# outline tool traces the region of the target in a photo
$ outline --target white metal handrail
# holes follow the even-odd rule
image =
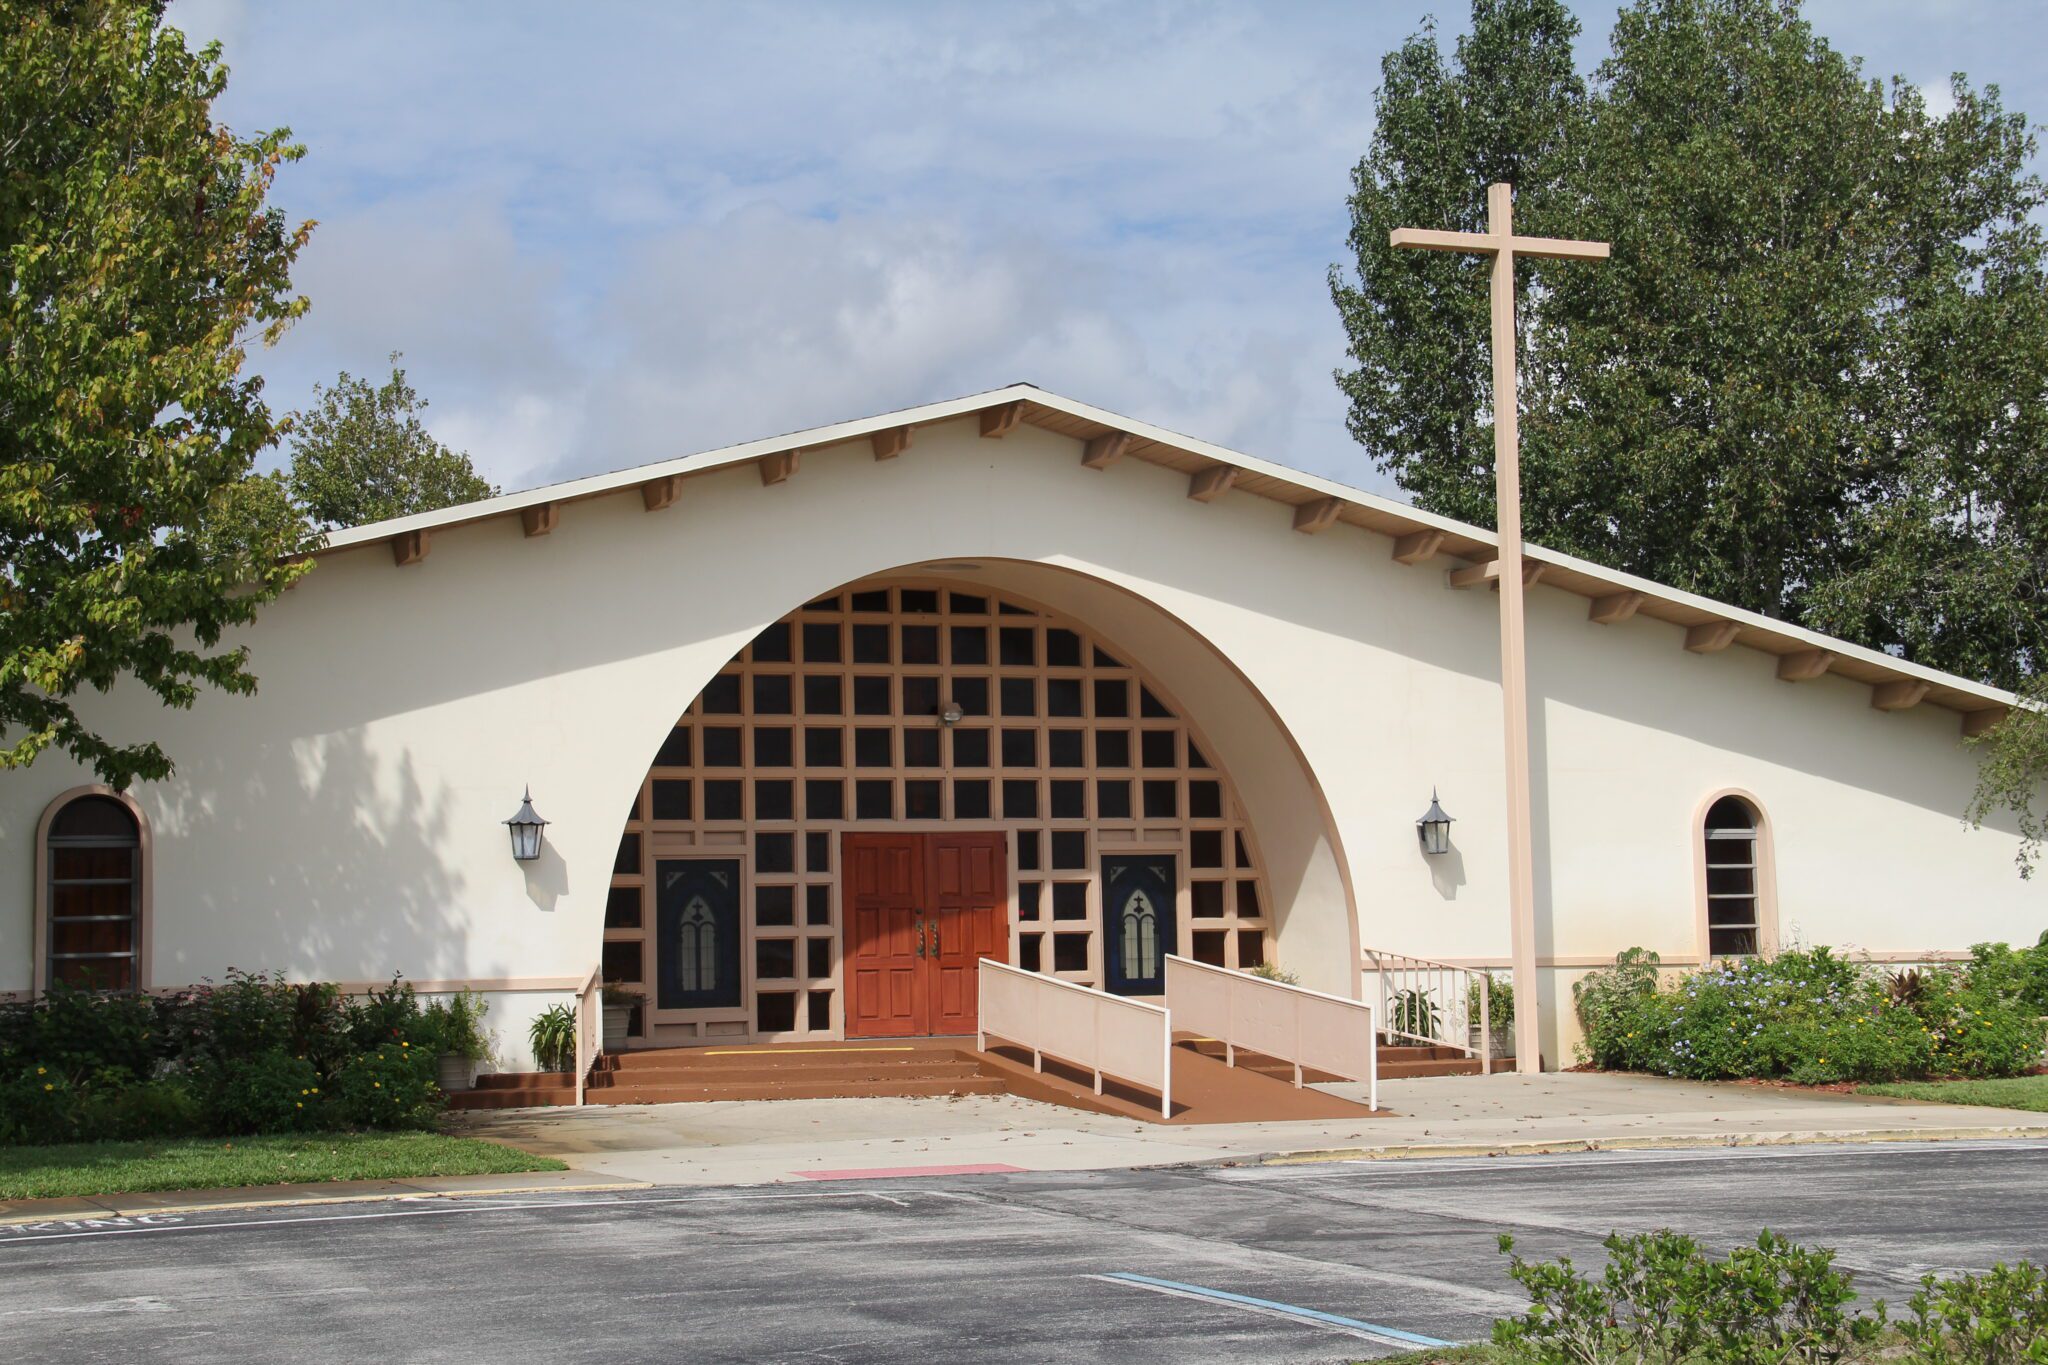
[[[1362,950],[1362,970],[1376,977],[1381,1031],[1391,1038],[1451,1048],[1482,1061],[1482,1072],[1492,1072],[1491,978],[1487,972],[1370,948]],[[1479,1041],[1476,1047],[1469,1041],[1475,1025]]]
[[[574,1099],[575,1106],[584,1106],[588,1074],[602,1050],[601,1008],[593,1005],[593,1000],[601,998],[600,978],[602,967],[601,962],[593,967],[576,995],[576,1036]]]
[[[1158,1090],[1162,1117],[1171,1117],[1172,1020],[1170,1010],[982,958],[979,963],[977,1048],[985,1053],[991,1036],[1031,1049],[1034,1071],[1042,1071],[1042,1057],[1049,1056],[1092,1071],[1095,1094],[1102,1095],[1104,1076]]]
[[[1239,1047],[1292,1064],[1294,1087],[1302,1088],[1304,1067],[1367,1083],[1370,1108],[1377,1110],[1377,1035],[1372,1004],[1169,955],[1166,960],[1166,999],[1181,1027],[1225,1043],[1227,1065],[1235,1066]]]

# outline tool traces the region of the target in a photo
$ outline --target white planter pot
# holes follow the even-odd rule
[[[1515,1053],[1514,1035],[1512,1025],[1493,1028],[1491,1056],[1495,1058],[1513,1057]],[[1482,1032],[1477,1024],[1469,1025],[1468,1044],[1476,1055],[1482,1046]]]
[[[602,1008],[603,1030],[603,1046],[608,1051],[623,1051],[627,1042],[632,1006],[607,1006]]]
[[[470,1090],[474,1087],[478,1064],[474,1060],[451,1054],[443,1054],[438,1059],[437,1085],[447,1094]]]

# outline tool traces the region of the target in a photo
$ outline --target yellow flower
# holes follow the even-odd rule
[[[319,1093],[319,1087],[311,1087],[311,1093]]]
[[[403,1042],[402,1040],[401,1045],[402,1048],[409,1048],[409,1042]]]
[[[36,1074],[40,1076],[46,1074],[46,1067],[38,1066]]]
[[[47,1083],[43,1086],[46,1092],[54,1089],[53,1084]]]
[[[381,1088],[381,1082],[373,1082],[374,1088]]]
[[[303,1109],[303,1102],[295,1102],[295,1108]]]

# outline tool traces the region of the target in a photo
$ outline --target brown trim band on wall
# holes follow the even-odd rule
[[[421,995],[453,994],[466,990],[482,993],[518,993],[573,992],[585,985],[586,977],[538,977],[534,978],[452,978],[402,982]],[[378,981],[347,981],[332,983],[346,996],[363,996],[389,987],[392,983],[387,979]],[[0,1002],[11,1003],[30,1001],[38,996],[39,991],[0,991]],[[172,995],[182,990],[195,989],[196,985],[181,986],[157,986],[146,989],[143,993],[155,995]],[[285,984],[293,985],[313,984],[308,981],[291,980]]]
[[[1961,950],[1923,950],[1919,951],[1860,951],[1843,957],[1853,965],[1866,963],[1876,965],[1955,963],[1970,961],[1971,953]],[[1538,958],[1537,965],[1540,969],[1592,969],[1613,966],[1615,959],[1612,955],[1564,955]],[[1507,956],[1453,957],[1440,959],[1445,965],[1470,970],[1508,970],[1512,964]],[[1709,960],[1696,954],[1662,954],[1657,965],[1666,968],[1703,966]]]

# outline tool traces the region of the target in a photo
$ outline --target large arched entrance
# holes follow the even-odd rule
[[[1238,968],[1266,962],[1275,926],[1255,835],[1229,776],[1169,690],[1111,640],[1021,594],[937,577],[887,576],[819,597],[767,627],[722,669],[680,716],[633,799],[611,878],[604,941],[604,976],[644,993],[633,1041],[658,1046],[718,1039],[827,1039],[972,1031],[974,963],[983,954],[1085,985],[1136,995],[1156,994],[1165,953]]]

